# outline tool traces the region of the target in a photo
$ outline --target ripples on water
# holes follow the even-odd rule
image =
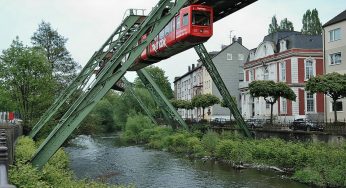
[[[159,188],[165,187],[184,188],[204,187],[206,188],[237,187],[241,188],[250,187],[277,188],[275,187],[286,188],[298,188],[307,187],[287,179],[282,179],[280,174],[267,171],[259,171],[252,169],[240,170],[235,170],[226,165],[216,164],[212,162],[204,162],[197,160],[189,160],[180,158],[172,154],[165,152],[145,149],[139,146],[128,146],[114,145],[120,142],[118,136],[96,137],[82,135],[70,141],[72,146],[64,148],[69,154],[71,162],[71,168],[75,173],[78,178],[83,178],[96,179],[113,184],[134,184],[138,187],[148,188],[146,187]]]

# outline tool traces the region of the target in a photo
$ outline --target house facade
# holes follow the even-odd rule
[[[222,51],[216,52],[212,52],[210,53],[212,60],[231,95],[237,97],[238,105],[240,108],[240,97],[238,87],[240,82],[244,77],[242,67],[248,58],[249,50],[242,45],[242,40],[239,36],[238,40],[234,38],[232,44],[223,47]],[[205,67],[204,67],[200,61],[196,66],[189,67],[188,72],[181,76],[176,78],[174,82],[175,94],[175,99],[190,100],[195,96],[199,94],[211,94],[216,96],[223,100],[216,86]],[[204,118],[208,120],[212,120],[216,118],[223,118],[229,120],[230,118],[230,113],[229,109],[222,107],[218,104],[204,110]],[[179,114],[185,119],[190,118],[199,120],[203,118],[203,114],[202,109],[187,110],[183,109],[178,109]]]
[[[258,98],[253,98],[249,93],[248,84],[255,80],[272,80],[276,82],[283,82],[287,83],[297,96],[296,101],[292,101],[281,98],[273,105],[273,113],[279,121],[291,121],[297,118],[306,117],[313,119],[323,120],[324,112],[324,96],[322,93],[312,94],[305,91],[304,87],[307,80],[314,76],[324,74],[324,69],[322,43],[322,37],[318,36],[304,35],[299,32],[278,32],[265,36],[263,42],[260,43],[256,49],[251,49],[249,59],[244,66],[244,82],[240,83],[239,87],[241,94],[242,114],[244,118],[270,118],[270,105],[266,103],[262,97]]]
[[[193,97],[202,93],[203,81],[203,69],[200,63],[196,67],[195,64],[192,64],[192,66],[189,66],[188,69],[187,73],[186,73],[180,77],[176,77],[174,83],[174,91],[175,99],[191,101]],[[183,119],[195,119],[200,116],[201,116],[201,112],[197,109],[190,110],[182,109],[178,109],[178,113],[180,114]]]
[[[346,10],[341,13],[323,25],[324,56],[325,66],[325,73],[337,72],[341,74],[346,74]],[[346,115],[345,111],[346,107],[346,99],[344,98],[338,101],[336,106],[337,110],[338,121],[343,121],[346,119]],[[334,111],[332,107],[332,100],[326,96],[325,104],[326,118],[327,121],[334,121]]]

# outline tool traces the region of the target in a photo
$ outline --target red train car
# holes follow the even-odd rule
[[[204,42],[208,40],[213,34],[213,11],[212,7],[203,5],[191,5],[181,9],[179,12],[165,27],[144,50],[139,57],[135,60],[134,65],[130,67],[129,71],[135,71],[162,60],[170,57],[194,46]],[[94,71],[97,77],[99,71],[103,68],[105,63],[112,57],[112,53],[110,51],[105,57],[102,62],[99,63],[99,69]],[[148,34],[144,34],[138,44],[145,40]]]
[[[213,34],[213,11],[212,7],[208,6],[200,5],[190,5],[180,10],[179,14],[177,14],[154,39],[136,60],[133,66],[128,70],[134,71],[140,69],[149,65],[170,57],[203,42],[207,41]],[[143,35],[141,40],[146,39],[147,35]]]

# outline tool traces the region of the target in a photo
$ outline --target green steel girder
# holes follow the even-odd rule
[[[108,52],[112,52],[117,51],[118,46],[123,43],[124,40],[126,40],[127,36],[135,31],[140,23],[142,16],[134,15],[127,16],[122,23],[113,33],[106,41],[101,47],[91,58],[87,63],[80,73],[73,81],[60,95],[43,115],[33,128],[29,135],[32,139],[40,130],[52,117],[58,110],[69,98],[72,94],[79,90],[83,89],[89,81],[95,69],[104,58]]]
[[[180,124],[184,129],[188,129],[188,127],[184,120],[181,117],[173,106],[163,93],[161,90],[151,77],[148,72],[144,69],[141,69],[137,71],[137,73],[142,82],[152,95],[159,106],[162,110],[164,114],[166,121],[175,129],[175,125],[173,121],[170,120],[174,120]]]
[[[31,161],[33,165],[42,168],[43,166],[60,147],[74,130],[76,129],[81,122],[93,108],[96,104],[109,90],[116,82],[120,80],[126,72],[132,65],[136,58],[141,54],[144,49],[165,26],[178,12],[187,2],[189,0],[177,0],[174,5],[170,0],[161,0],[153,9],[149,15],[133,34],[120,46],[118,50],[114,52],[112,57],[99,72],[99,74],[92,83],[91,87],[83,91],[81,95],[74,103],[61,119],[60,121],[54,129],[40,146],[34,155]],[[146,33],[151,26],[154,26],[151,31],[146,40],[142,42],[142,45],[136,46],[141,36]],[[167,14],[163,15],[167,8],[170,8]],[[128,54],[123,52],[129,52]]]
[[[232,113],[232,114],[235,118],[237,123],[243,131],[245,136],[250,137],[251,137],[250,131],[249,131],[243,118],[237,107],[237,104],[231,96],[224,83],[216,68],[211,59],[208,52],[203,44],[200,44],[194,47],[202,62],[218,89],[226,104]]]
[[[132,85],[124,76],[122,79],[124,83],[125,87],[126,90],[124,91],[129,91],[131,94],[136,100],[144,111],[154,124],[158,125],[158,123],[157,123],[149,109],[148,109],[144,103],[136,94],[132,87]]]

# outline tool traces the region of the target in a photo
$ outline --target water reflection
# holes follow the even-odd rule
[[[134,184],[138,187],[150,187],[154,188],[169,187],[179,188],[194,187],[218,188],[225,187],[263,187],[268,188],[273,187],[289,188],[294,187],[301,188],[307,186],[285,179],[281,178],[281,174],[268,171],[258,171],[254,169],[239,170],[235,170],[226,165],[218,164],[196,160],[183,159],[172,154],[165,152],[145,149],[141,147],[135,146],[114,145],[114,143],[120,143],[117,136],[100,137],[80,136],[71,141],[72,146],[66,148],[71,160],[71,167],[77,177],[82,178],[98,179],[113,184]]]

